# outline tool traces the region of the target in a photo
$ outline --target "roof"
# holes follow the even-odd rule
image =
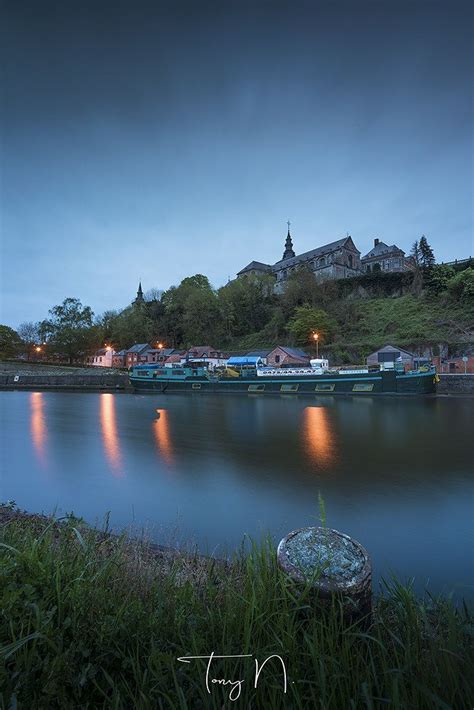
[[[292,357],[301,359],[308,360],[309,358],[308,354],[303,351],[296,348],[289,347],[285,346],[278,346],[269,352],[272,352],[277,349],[283,350],[283,351]]]
[[[140,344],[135,344],[130,348],[125,351],[128,353],[140,353],[145,350],[150,348],[150,345],[147,343],[144,343]]]
[[[169,348],[168,349],[162,348],[149,348],[146,352],[153,353],[159,353],[164,356],[167,357],[176,351],[173,350],[175,349]]]
[[[177,353],[171,355],[166,359],[165,364],[168,363],[175,363],[180,362],[183,356]]]
[[[125,355],[127,351],[124,349],[114,353],[114,356],[123,356]]]
[[[235,365],[239,366],[246,365],[250,365],[254,366],[258,364],[261,359],[259,356],[236,356],[230,357],[227,361],[227,365]]]
[[[248,265],[238,272],[237,276],[238,275],[242,274],[248,271],[254,270],[271,271],[272,266],[257,261],[253,261],[248,264]]]
[[[273,265],[272,270],[277,270],[303,262],[318,257],[323,256],[336,250],[344,246],[358,253],[360,253],[354,244],[351,237],[348,236],[309,251],[305,252],[294,257],[279,261]]]
[[[256,350],[246,353],[246,357],[255,356],[263,358],[266,358],[273,349],[274,348],[270,349],[260,350]]]
[[[410,352],[400,347],[394,346],[388,344],[370,353],[368,357],[375,354],[382,352],[388,352],[399,351],[407,354],[413,357],[413,353]]]
[[[381,241],[379,241],[366,255],[362,257],[363,260],[368,258],[379,257],[387,254],[396,252],[397,254],[401,253],[403,255],[406,253],[394,244],[390,246]]]
[[[222,352],[209,345],[200,346],[192,347],[187,351],[186,355],[193,358],[198,357],[210,356],[210,353],[219,353]]]

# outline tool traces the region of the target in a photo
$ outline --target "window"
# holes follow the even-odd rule
[[[250,384],[248,387],[248,391],[251,392],[260,392],[264,391],[265,387],[265,385],[263,384]]]
[[[315,389],[316,392],[330,392],[334,391],[335,387],[335,383],[319,383],[321,384],[316,384]]]
[[[139,376],[144,377],[148,377],[149,375],[149,371],[145,370],[141,370],[143,371],[139,371]]]
[[[280,388],[281,393],[282,392],[297,392],[300,385],[296,384],[282,384]]]
[[[373,390],[374,384],[372,383],[356,383],[358,384],[354,384],[352,391],[355,392],[370,392]]]
[[[201,389],[201,383],[192,383],[192,388],[193,390],[197,390]]]
[[[349,254],[348,257],[348,264],[350,268],[353,268],[353,258],[352,254]]]
[[[324,257],[320,257],[318,260],[318,267],[324,267],[326,263]]]
[[[392,352],[379,352],[377,356],[378,358],[378,362],[381,363],[389,362],[393,362],[399,357],[401,353],[398,351],[394,351]]]
[[[181,375],[185,374],[183,369],[172,369],[172,375]]]
[[[280,355],[275,355],[275,363],[280,363]]]

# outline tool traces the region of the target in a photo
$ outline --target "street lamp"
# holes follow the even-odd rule
[[[316,357],[318,360],[318,353],[319,355],[318,346],[319,334],[315,332],[314,332],[312,336],[315,342],[316,346]]]

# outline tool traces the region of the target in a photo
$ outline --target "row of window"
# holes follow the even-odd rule
[[[374,383],[354,383],[352,390],[354,392],[372,392],[374,387]],[[319,383],[315,385],[314,392],[333,392],[335,389],[336,383]],[[280,388],[280,392],[285,393],[297,392],[299,389],[299,384],[293,383],[289,384],[282,384]],[[265,388],[265,384],[252,384],[248,386],[248,392],[262,392]]]

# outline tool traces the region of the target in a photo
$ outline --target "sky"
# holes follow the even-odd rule
[[[134,299],[140,277],[144,290],[165,289],[196,273],[205,273],[216,288],[224,284],[253,259],[272,264],[282,258],[288,218],[297,254],[350,234],[362,254],[369,252],[375,237],[409,251],[413,242],[425,233],[439,262],[473,256],[473,4],[457,1],[403,0],[219,1],[195,0],[112,2],[7,0],[4,4],[1,35],[3,72],[0,134],[1,322],[11,326],[45,318],[49,309],[71,295],[91,307],[96,314],[126,306]]]

